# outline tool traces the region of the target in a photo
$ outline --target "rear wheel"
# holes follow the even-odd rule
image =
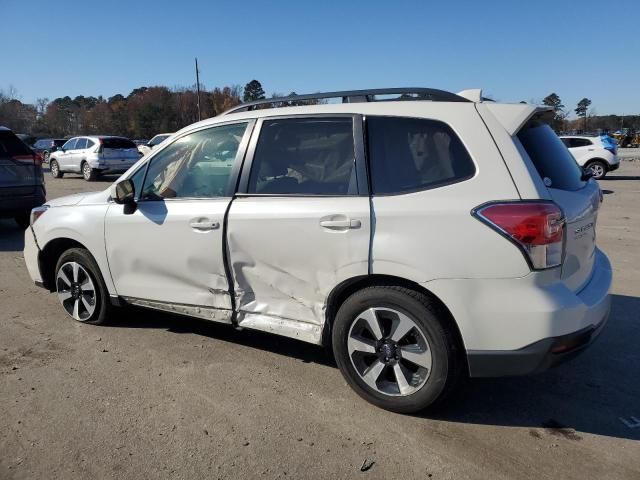
[[[30,211],[25,211],[15,215],[14,219],[19,226],[24,229],[28,228],[30,224]]]
[[[597,180],[604,178],[607,172],[607,165],[602,161],[598,160],[594,160],[587,165],[587,167],[591,172],[592,176]]]
[[[75,320],[84,323],[101,324],[105,323],[111,306],[109,302],[108,294],[98,266],[88,251],[82,248],[72,248],[62,254],[57,263],[55,273],[55,282],[58,298],[66,313]]]
[[[388,410],[404,413],[419,411],[445,398],[455,387],[462,372],[457,343],[444,315],[433,301],[424,295],[405,288],[376,286],[364,289],[350,296],[338,310],[333,327],[332,340],[335,359],[345,379],[358,394],[371,403]]]
[[[58,162],[55,160],[51,160],[50,163],[50,171],[51,175],[55,178],[62,178],[63,176],[63,172],[61,171],[60,170]]]
[[[88,162],[83,162],[82,167],[82,172],[83,176],[86,181],[92,181],[96,180],[98,176],[98,172],[89,165]]]

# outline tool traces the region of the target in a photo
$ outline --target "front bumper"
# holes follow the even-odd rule
[[[33,231],[31,227],[30,227],[25,230],[25,238],[23,255],[29,275],[36,285],[43,286],[43,281],[39,266],[39,254],[40,250]]]
[[[612,280],[611,266],[606,256],[597,249],[594,272],[590,281],[581,291],[575,294],[571,305],[566,305],[566,311],[569,315],[580,316],[572,321],[578,328],[570,332],[541,339],[516,350],[467,350],[467,357],[470,377],[490,377],[523,375],[540,372],[571,359],[584,350],[598,337],[608,320],[611,302],[609,292]],[[564,306],[559,302],[555,308],[562,312]],[[580,304],[578,309],[576,303]]]

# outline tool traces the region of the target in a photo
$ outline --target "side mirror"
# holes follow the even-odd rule
[[[121,204],[125,206],[124,214],[129,214],[134,212],[136,208],[135,193],[135,187],[133,181],[130,179],[125,179],[115,184],[112,188],[112,198],[117,204]]]

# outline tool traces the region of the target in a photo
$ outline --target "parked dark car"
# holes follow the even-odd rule
[[[0,127],[0,217],[13,218],[21,227],[25,228],[29,227],[31,209],[44,204],[46,194],[41,162],[41,158],[9,129],[4,127]]]
[[[30,147],[35,143],[36,139],[37,138],[33,136],[28,134],[18,133],[16,134],[15,134],[20,140],[28,146]]]
[[[66,139],[58,139],[48,138],[46,139],[41,139],[35,142],[33,146],[33,150],[38,154],[42,156],[44,162],[48,162],[49,156],[52,152],[57,151],[66,141]]]

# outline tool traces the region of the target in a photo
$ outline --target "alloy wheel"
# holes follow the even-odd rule
[[[600,178],[605,175],[605,170],[603,166],[601,164],[595,163],[597,164],[591,164],[590,169],[594,178]]]
[[[88,163],[84,163],[83,166],[83,175],[86,180],[90,179],[91,175],[91,167]]]
[[[75,319],[82,322],[88,320],[94,313],[96,306],[96,291],[92,280],[88,273],[83,266],[76,262],[71,261],[62,265],[58,271],[56,279],[56,284],[58,297],[62,305],[69,315]]]
[[[348,333],[347,346],[352,365],[360,377],[369,387],[382,394],[393,396],[404,396],[413,394],[425,384],[431,372],[432,360],[431,350],[428,341],[416,322],[406,314],[393,309],[376,307],[367,309],[356,317]]]

